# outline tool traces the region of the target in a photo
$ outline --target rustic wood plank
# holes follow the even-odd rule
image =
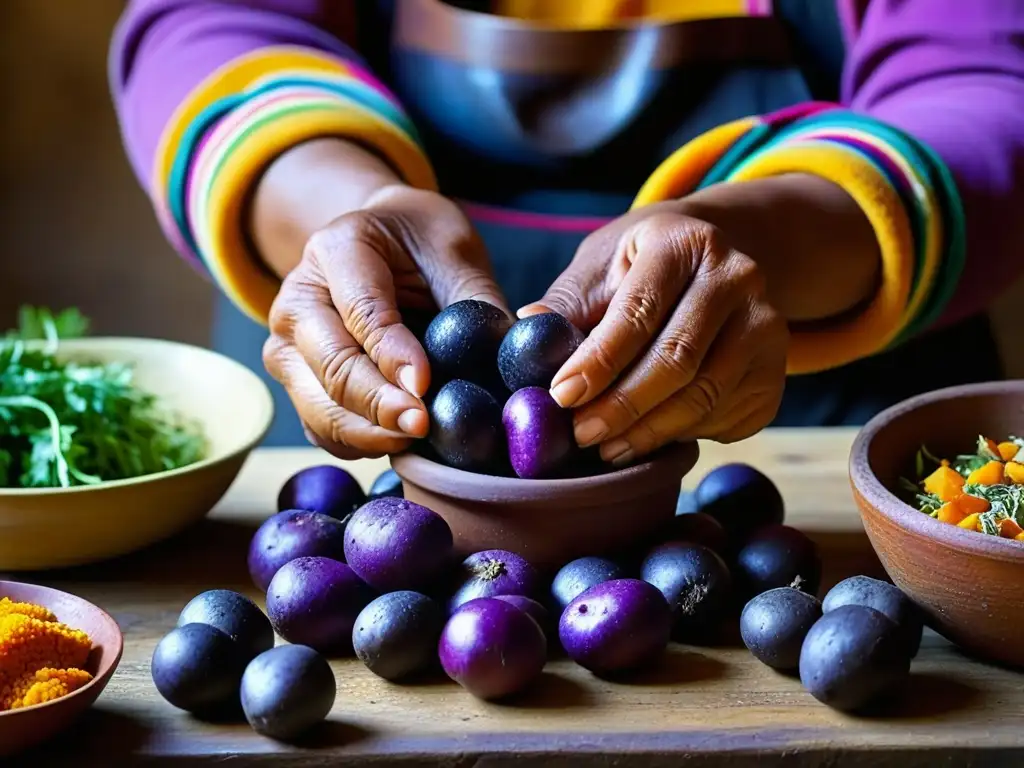
[[[552,662],[539,685],[510,705],[481,703],[443,679],[402,687],[381,681],[351,659],[333,662],[340,691],[330,723],[313,741],[298,747],[276,744],[239,725],[201,724],[162,701],[152,686],[147,665],[155,643],[174,623],[178,610],[197,592],[218,586],[252,592],[245,569],[245,547],[254,527],[272,511],[278,487],[296,469],[325,460],[323,454],[303,449],[257,451],[212,517],[185,535],[133,557],[93,568],[41,575],[34,580],[71,590],[109,609],[127,635],[124,660],[101,700],[81,724],[56,744],[18,761],[19,765],[125,766],[130,765],[346,765],[550,766],[605,765],[656,767],[674,765],[898,766],[971,765],[1024,765],[1024,677],[968,659],[935,634],[927,633],[907,689],[886,716],[867,719],[844,716],[816,703],[795,680],[773,673],[740,648],[674,647],[662,666],[627,684],[604,682],[566,661]],[[784,491],[788,521],[809,533],[825,549],[826,586],[852,573],[880,573],[849,493],[845,461],[854,432],[847,430],[773,430],[734,446],[705,445],[700,463],[684,484],[690,486],[710,467],[727,460],[746,460],[770,474]],[[366,461],[347,465],[366,486],[387,463]]]

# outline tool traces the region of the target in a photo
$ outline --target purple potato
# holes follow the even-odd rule
[[[539,625],[529,614],[505,601],[491,598],[478,598],[465,603],[448,620],[442,632],[437,651],[443,668],[448,676],[476,697],[483,699],[497,699],[516,693],[529,685],[541,674],[547,658],[547,645],[545,636]]]
[[[763,592],[751,599],[744,607],[740,616],[740,632],[743,643],[759,661],[782,672],[791,672],[798,669],[802,645],[809,630],[822,615],[821,603],[813,596],[791,587],[782,587]]]
[[[488,387],[500,382],[497,366],[498,351],[503,339],[512,324],[511,318],[502,310],[486,302],[475,300],[463,300],[450,305],[437,314],[427,327],[423,340],[433,376],[442,381],[461,379]]]
[[[845,605],[862,605],[879,611],[896,623],[904,640],[911,659],[917,655],[921,643],[924,623],[920,610],[899,588],[888,582],[862,575],[857,575],[843,580],[835,585],[825,596],[822,602],[823,611],[827,613]]]
[[[301,470],[286,481],[278,496],[278,510],[303,510],[319,512],[343,521],[357,508],[365,502],[366,496],[358,482],[350,473],[339,467],[331,465],[320,465]]]
[[[494,599],[501,600],[522,610],[532,617],[538,624],[546,634],[550,625],[551,617],[547,609],[540,603],[530,598],[520,595],[495,595]]]
[[[352,639],[356,656],[375,674],[390,681],[397,681],[428,668],[435,662],[439,636],[444,623],[443,613],[437,602],[422,594],[411,591],[399,591],[381,595],[367,605],[355,620]]]
[[[462,562],[457,578],[457,586],[449,601],[449,611],[454,612],[458,607],[472,599],[502,595],[520,595],[531,598],[537,596],[541,581],[538,570],[522,557],[514,553],[501,550],[486,550],[469,556]]]
[[[664,597],[658,589],[644,581],[636,579],[618,579],[599,583],[582,593],[565,608],[559,623],[559,638],[569,657],[582,666],[598,674],[607,674],[632,670],[652,662],[662,654],[670,638],[672,623],[672,612]]]
[[[784,506],[782,496],[770,478],[751,466],[739,463],[720,465],[706,474],[694,490],[699,510],[709,514],[721,523],[734,543],[739,543],[755,530],[765,525],[782,523],[784,519]]]
[[[625,569],[620,565],[608,559],[590,556],[576,559],[562,567],[556,574],[552,582],[551,594],[554,605],[560,614],[577,597],[591,587],[603,582],[626,577]]]
[[[848,712],[860,711],[896,691],[907,679],[910,663],[905,642],[896,624],[880,612],[866,606],[845,605],[827,612],[812,626],[803,643],[799,661],[799,671],[801,682],[814,698],[835,709]]]
[[[151,660],[151,673],[154,684],[161,696],[175,707],[200,716],[212,716],[230,712],[237,707],[240,682],[247,660],[241,646],[223,632],[207,624],[193,623],[177,627],[163,637],[156,647]]]
[[[811,539],[797,529],[782,525],[770,525],[762,528],[752,534],[736,555],[733,573],[742,596],[747,599],[771,589],[788,586],[816,595],[820,585],[821,562],[817,547]]]
[[[693,512],[676,515],[660,533],[660,538],[664,541],[681,541],[703,545],[723,556],[728,550],[728,536],[724,528],[714,517],[702,512]]]
[[[502,407],[492,394],[481,386],[465,380],[453,380],[442,386],[430,404],[431,425],[428,442],[442,462],[454,468],[483,474],[496,473],[507,461],[507,447],[502,421]]]
[[[674,633],[679,640],[694,642],[708,639],[716,632],[731,603],[732,593],[732,578],[727,565],[717,553],[704,546],[682,542],[669,542],[653,549],[641,564],[641,577],[659,590],[672,608]]]
[[[333,671],[325,658],[313,649],[302,645],[282,645],[259,655],[247,666],[241,681],[241,704],[249,724],[257,733],[277,740],[288,741],[298,738],[323,721],[331,711],[336,695],[336,684]]]
[[[303,557],[290,561],[277,571],[270,585],[267,597],[267,612],[274,628],[280,636],[290,643],[309,646],[319,652],[346,655],[352,652],[351,639],[355,618],[371,599],[372,593],[347,564],[324,557]]]
[[[345,524],[336,518],[316,512],[304,510],[287,510],[278,513],[267,519],[256,532],[251,541],[248,554],[248,568],[254,585],[262,592],[266,592],[273,577],[281,566],[298,557],[318,556],[344,561],[344,546]]]
[[[394,470],[389,468],[380,474],[374,481],[369,489],[368,496],[370,500],[383,497],[389,497],[404,498],[404,491],[402,480]]]
[[[392,497],[382,497],[368,502],[354,513],[347,525],[344,544],[345,560],[360,579],[381,592],[415,589],[431,584],[451,563],[453,538],[451,530],[443,518],[425,507],[409,501]]]
[[[564,316],[556,313],[544,313],[524,318],[514,323],[505,335],[498,352],[498,367],[505,384],[512,393],[530,387],[550,388],[554,376],[584,340],[584,334]]]
[[[576,447],[571,412],[558,406],[546,389],[531,387],[516,391],[505,403],[502,419],[507,439],[508,458],[513,469],[520,478],[529,479],[547,478],[558,474],[570,459]]]
[[[246,662],[274,646],[275,641],[273,629],[269,620],[254,602],[240,593],[224,589],[205,591],[189,601],[180,613],[177,623],[178,627],[195,623],[208,625],[226,634],[238,644]]]

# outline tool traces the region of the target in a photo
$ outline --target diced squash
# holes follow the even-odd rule
[[[997,448],[997,452],[1003,461],[1009,461],[1013,459],[1021,449],[1015,442],[1003,442],[998,444]]]
[[[1016,541],[1024,541],[1024,533],[1021,533],[1014,537]]]
[[[1010,462],[1005,465],[1005,469],[1004,471],[1007,479],[1014,484],[1024,484],[1024,464],[1014,462]]]
[[[956,498],[952,503],[962,512],[965,517],[972,514],[979,514],[988,511],[991,505],[988,500],[965,493]]]
[[[1002,462],[993,460],[970,473],[967,479],[967,484],[988,486],[993,485],[998,485],[1004,483],[1004,466]]]
[[[961,494],[965,479],[951,467],[940,466],[924,480],[924,487],[927,492],[936,496],[945,503],[951,501]]]
[[[958,524],[959,527],[970,530],[977,531],[980,517],[980,514],[976,513],[969,515],[961,520]]]
[[[1012,539],[1024,533],[1024,529],[1011,518],[1004,518],[999,523],[999,535],[1003,538],[1008,538]]]
[[[986,437],[982,439],[984,445],[993,456],[1000,456],[999,452],[998,447],[995,441]]]
[[[955,501],[945,503],[937,510],[936,519],[944,523],[956,525],[962,521],[966,515],[960,508]]]

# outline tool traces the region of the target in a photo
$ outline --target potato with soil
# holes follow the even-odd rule
[[[799,663],[799,673],[802,684],[816,699],[835,709],[848,712],[862,711],[898,690],[908,677],[910,660],[905,641],[894,622],[875,609],[857,605],[845,605],[827,612],[812,626],[803,643]]]
[[[430,365],[432,377],[440,382],[455,379],[468,380],[489,389],[501,381],[498,371],[498,351],[507,332],[513,323],[505,312],[489,303],[476,300],[463,300],[448,306],[434,317],[425,331],[423,341]]]
[[[502,421],[502,406],[488,390],[472,382],[457,379],[443,385],[429,404],[431,425],[427,441],[441,462],[456,469],[483,474],[504,474],[507,463],[507,440]]]
[[[712,550],[704,546],[682,542],[669,542],[653,549],[644,560],[640,569],[641,577],[661,591],[673,611],[673,636],[683,642],[701,642],[712,639],[717,632],[731,604],[733,593],[732,577],[724,560]]]
[[[251,727],[258,733],[279,740],[288,741],[298,738],[323,721],[331,711],[336,695],[336,684],[333,672],[325,658],[310,647],[299,645],[282,645],[259,655],[247,666],[241,680],[240,693],[242,709]]]
[[[813,541],[799,530],[785,525],[769,525],[758,530],[751,535],[737,553],[733,570],[738,589],[743,598],[748,599],[767,590],[789,586],[816,596],[820,585],[821,561],[817,547]]]
[[[803,642],[811,628],[822,615],[821,603],[814,596],[790,587],[781,587],[758,594],[745,605],[740,616],[740,632],[743,643],[759,661],[777,670],[788,673],[798,669]]]
[[[906,645],[909,655],[913,658],[918,653],[923,633],[923,617],[919,608],[896,586],[888,582],[862,575],[857,575],[843,580],[835,585],[825,596],[822,602],[823,611],[827,613],[845,605],[861,605],[880,611],[897,625]]]
[[[398,591],[382,595],[369,603],[357,617],[353,629],[352,639],[355,654],[374,674],[391,681],[398,681],[427,669],[436,661],[437,644],[444,621],[443,611],[435,601],[423,594],[412,591]]]
[[[241,678],[248,660],[241,646],[225,633],[207,624],[191,623],[175,628],[158,642],[151,659],[151,675],[155,686],[162,697],[175,707],[203,717],[213,717],[231,713],[238,707],[238,695]]]
[[[501,550],[486,550],[471,555],[464,560],[456,576],[454,589],[449,602],[449,612],[453,612],[460,606],[470,600],[483,597],[496,597],[500,595],[519,595],[532,598],[538,595],[541,584],[540,572],[524,558],[512,552]]]
[[[507,332],[499,348],[498,365],[503,381],[511,393],[529,387],[549,389],[556,373],[577,349],[584,339],[584,334],[562,315],[555,313],[543,313],[520,319]]]
[[[177,621],[179,627],[195,623],[208,625],[223,632],[237,643],[246,662],[274,646],[275,641],[273,629],[269,620],[256,604],[247,597],[231,590],[217,589],[203,592],[191,600],[182,610]]]

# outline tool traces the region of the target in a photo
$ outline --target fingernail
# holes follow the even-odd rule
[[[552,388],[550,393],[554,400],[563,408],[570,408],[583,397],[587,389],[587,382],[581,374],[576,374]]]
[[[420,397],[421,393],[417,389],[417,382],[414,368],[410,365],[402,365],[397,371],[396,376],[400,385],[410,394],[416,397]]]
[[[600,452],[602,459],[607,462],[618,465],[625,464],[632,460],[635,454],[630,444],[625,439],[617,439],[608,444],[603,447]]]
[[[397,420],[397,423],[402,432],[406,434],[415,435],[419,433],[417,426],[423,416],[422,411],[415,409],[408,409],[400,414]]]
[[[603,420],[597,417],[592,417],[586,419],[576,426],[574,433],[577,442],[580,447],[586,447],[600,441],[609,431],[608,426]]]

